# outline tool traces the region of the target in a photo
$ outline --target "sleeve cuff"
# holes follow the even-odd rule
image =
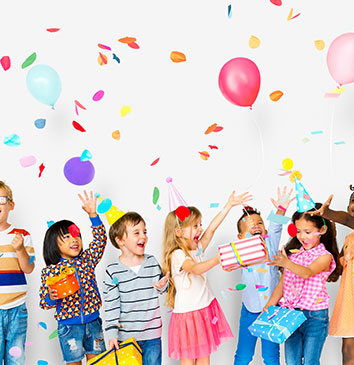
[[[98,214],[96,217],[89,217],[91,222],[92,226],[98,226],[102,225],[102,222]]]

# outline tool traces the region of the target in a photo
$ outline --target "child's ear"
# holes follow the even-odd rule
[[[320,230],[320,234],[323,235],[327,232],[327,226],[325,225],[323,225]]]
[[[175,228],[174,231],[176,237],[181,237],[181,229],[179,228]]]
[[[115,242],[117,243],[118,247],[121,247],[122,244],[122,240],[117,237],[115,237]]]
[[[14,200],[13,202],[12,200],[10,203],[10,210],[14,210],[15,204]]]
[[[240,239],[242,238],[242,234],[240,233],[239,232],[237,236],[239,240]]]

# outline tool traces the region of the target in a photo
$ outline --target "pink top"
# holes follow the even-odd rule
[[[311,310],[316,310],[327,309],[329,306],[329,296],[328,296],[325,284],[327,279],[336,267],[336,264],[332,256],[329,272],[321,272],[309,278],[305,279],[286,269],[284,270],[283,281],[283,297],[279,303],[282,307],[286,307],[291,309],[296,308]],[[294,253],[288,258],[295,263],[307,267],[320,256],[330,254],[322,243],[312,249],[306,251],[302,246],[299,252]]]

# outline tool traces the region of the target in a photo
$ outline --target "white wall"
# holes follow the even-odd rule
[[[350,169],[349,152],[353,145],[353,86],[349,85],[339,99],[325,99],[323,95],[337,86],[327,70],[326,56],[329,45],[336,36],[353,30],[353,4],[352,0],[332,1],[284,1],[280,8],[266,0],[230,1],[80,1],[11,1],[2,4],[0,56],[11,56],[12,68],[5,72],[0,68],[1,131],[0,158],[0,177],[13,188],[17,208],[11,215],[11,222],[28,229],[32,234],[37,255],[36,269],[29,277],[29,316],[28,341],[36,343],[27,348],[27,364],[36,364],[41,358],[51,364],[61,364],[61,356],[58,339],[49,340],[48,336],[57,327],[52,313],[40,310],[38,306],[43,237],[49,220],[72,219],[81,228],[86,246],[90,239],[89,223],[76,196],[82,189],[69,183],[63,175],[63,166],[69,158],[80,155],[85,148],[91,151],[96,172],[94,180],[85,187],[112,199],[118,209],[138,211],[146,218],[149,235],[148,251],[160,259],[163,221],[168,211],[167,176],[172,176],[176,186],[187,202],[202,209],[204,227],[218,211],[209,204],[217,201],[222,206],[233,189],[241,193],[247,188],[255,196],[252,204],[262,211],[265,219],[272,208],[269,198],[275,195],[277,186],[290,183],[287,177],[278,176],[283,158],[292,158],[296,168],[302,172],[304,186],[315,201],[324,201],[331,192],[335,194],[333,208],[346,209],[349,194],[348,185],[354,182]],[[230,104],[218,90],[218,75],[222,66],[233,57],[248,57],[256,63],[261,73],[261,89],[252,111]],[[240,282],[240,272],[226,273],[216,267],[209,273],[210,282],[235,334],[235,340],[224,343],[212,357],[213,364],[232,364],[236,343],[241,302],[239,294],[226,289]],[[54,111],[34,99],[27,90],[25,80],[29,68],[22,70],[20,65],[34,50],[37,54],[36,64],[49,64],[59,73],[64,88]],[[235,239],[235,223],[242,210],[235,207],[217,233],[209,255],[217,253],[217,245]],[[321,364],[339,364],[341,357],[341,339],[328,338],[324,347]],[[110,52],[107,66],[98,66],[98,43],[108,44],[121,60],[120,64],[112,60]],[[105,266],[118,254],[109,244],[96,272],[101,289]],[[162,306],[164,328],[163,335],[163,364],[175,364],[167,355],[167,334],[169,315],[166,307]],[[18,133],[22,141],[21,146],[10,148],[1,143],[7,133]],[[29,154],[37,156],[37,165],[25,169],[19,165],[19,158]],[[116,40],[126,36],[136,36],[140,49],[136,51]],[[330,121],[334,124],[333,139],[346,141],[345,145],[334,146],[330,166]],[[169,59],[171,50],[186,53],[187,62],[176,64]],[[209,161],[202,161],[197,151],[208,150],[208,144],[218,145],[219,150],[212,150]],[[204,135],[204,131],[215,122],[224,127],[223,132]],[[154,186],[160,188],[159,212],[151,202]],[[250,49],[247,42],[252,34],[261,40],[260,48]],[[278,89],[284,92],[283,98],[275,104],[268,95]],[[332,309],[338,287],[336,283],[328,285]],[[105,91],[103,99],[95,104],[90,98],[99,88]],[[36,118],[46,118],[47,124],[42,131],[33,126]],[[75,98],[88,109],[76,116],[74,110]],[[327,47],[321,52],[314,47],[314,40],[323,39]],[[338,226],[338,243],[342,246],[347,230]],[[120,108],[128,104],[133,111],[123,119],[120,115]],[[74,119],[87,129],[86,133],[77,132],[71,124]],[[291,7],[302,15],[290,21],[286,20]],[[264,144],[263,158],[258,133],[254,120],[258,123]],[[118,128],[121,133],[121,141],[112,140],[111,133]],[[38,178],[38,166],[43,162],[46,167],[41,178]],[[45,28],[60,27],[60,32],[50,34]],[[36,327],[39,321],[47,322],[48,330]],[[227,18],[227,6],[232,3],[232,19]],[[262,364],[258,347],[254,364]],[[322,135],[311,136],[313,130],[324,130]],[[156,166],[149,166],[157,157],[162,158]],[[228,295],[226,302],[221,295],[221,289]],[[286,231],[281,238],[283,243],[287,241]],[[304,137],[311,139],[308,143],[301,142]]]

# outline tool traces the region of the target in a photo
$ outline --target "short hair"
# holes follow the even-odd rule
[[[6,194],[6,195],[10,201],[13,201],[13,194],[11,189],[4,181],[0,181],[0,189],[1,189],[5,190]]]
[[[116,241],[116,238],[121,239],[122,239],[125,233],[127,233],[127,225],[130,224],[134,226],[142,222],[146,224],[144,220],[141,215],[136,212],[130,211],[132,212],[128,212],[121,217],[114,223],[112,225],[110,228],[109,232],[109,236],[110,240],[114,247],[118,248],[119,250],[119,247]]]
[[[249,206],[245,206],[243,209],[243,213],[242,215],[237,222],[237,229],[240,234],[241,232],[241,221],[247,216],[256,214],[260,216],[261,216],[261,212],[256,209]]]
[[[43,250],[43,255],[46,265],[48,266],[52,264],[56,264],[60,262],[61,257],[61,253],[58,244],[58,238],[63,239],[66,234],[69,233],[69,227],[74,224],[72,221],[66,220],[62,220],[57,222],[50,226],[46,232],[44,239]],[[79,235],[81,239],[81,234],[79,234]]]

